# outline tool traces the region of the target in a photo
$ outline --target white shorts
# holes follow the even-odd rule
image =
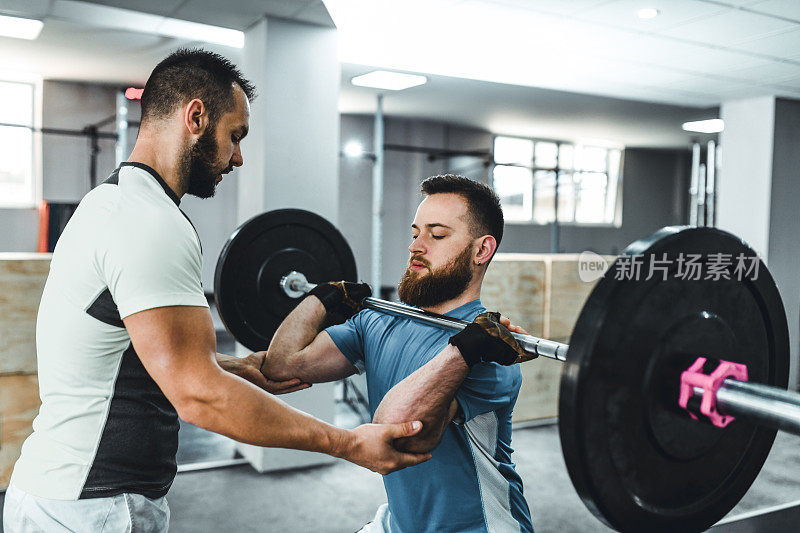
[[[373,520],[365,525],[358,533],[390,533],[389,519],[390,515],[389,511],[388,504],[384,504],[379,507]]]
[[[122,494],[111,497],[70,501],[54,500],[35,497],[11,485],[6,492],[3,511],[3,528],[6,533],[111,533],[164,533],[168,531],[170,511],[165,497],[153,500],[138,494]]]

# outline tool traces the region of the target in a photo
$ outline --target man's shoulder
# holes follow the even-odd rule
[[[194,242],[195,238],[192,228],[186,221],[182,221],[173,214],[153,206],[145,205],[136,206],[130,205],[119,210],[109,229],[114,233],[109,235],[112,239],[117,236],[119,242],[126,242],[142,240],[156,245],[161,244],[168,247],[190,245]]]
[[[365,308],[354,316],[354,322],[358,322],[364,326],[379,323],[383,325],[386,325],[398,319],[398,317],[392,314],[372,309]]]
[[[129,205],[118,210],[106,229],[105,249],[114,257],[124,261],[139,263],[152,260],[161,263],[172,260],[182,263],[188,260],[196,262],[201,254],[197,238],[188,222],[183,223],[170,213],[152,206],[143,205],[137,209]]]

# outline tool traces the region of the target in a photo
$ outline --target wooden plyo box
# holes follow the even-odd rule
[[[35,337],[37,312],[50,266],[51,254],[13,253],[0,253],[0,491],[7,487],[13,467],[18,458],[22,444],[32,430],[31,424],[39,409],[40,403],[38,386]]]
[[[519,325],[532,335],[542,337],[546,327],[546,318],[545,314],[549,264],[544,257],[525,254],[497,254],[490,265],[484,280],[481,297],[482,302],[488,310],[497,311],[510,318],[514,324]],[[552,378],[556,374],[560,375],[560,364],[550,365],[548,361],[539,360],[520,365],[523,381],[514,412],[514,421],[529,420],[550,417],[552,398],[557,397],[557,390],[551,390],[558,378]]]
[[[0,490],[7,488],[14,465],[19,456],[22,444],[32,431],[32,422],[39,410],[40,402],[37,376],[33,375],[0,376]]]
[[[24,373],[37,373],[35,339],[36,317],[44,286],[49,270],[51,254],[0,253],[0,375]]]
[[[482,291],[482,302],[487,309],[500,312],[511,319],[513,323],[521,326],[532,335],[567,343],[582,307],[597,282],[582,281],[579,274],[579,254],[497,254],[487,272]],[[513,420],[517,422],[557,417],[561,373],[564,366],[561,362],[543,358],[521,364],[523,382],[514,412]],[[604,256],[610,265],[616,257]]]

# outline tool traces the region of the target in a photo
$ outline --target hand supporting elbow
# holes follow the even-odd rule
[[[396,409],[384,408],[382,403],[378,408],[373,418],[373,423],[380,424],[386,424],[401,423],[416,420],[422,421],[423,427],[420,432],[412,436],[399,438],[394,441],[394,446],[397,450],[412,453],[428,453],[437,447],[442,437],[446,425],[442,420],[435,417],[426,417]]]
[[[400,451],[412,453],[431,453],[439,444],[443,436],[442,428],[433,428],[427,431],[423,429],[419,434],[411,437],[405,437],[396,439],[393,446]]]
[[[261,372],[265,378],[269,380],[282,381],[295,378],[295,373],[288,363],[290,356],[283,356],[275,354],[271,354],[268,352],[261,366]]]

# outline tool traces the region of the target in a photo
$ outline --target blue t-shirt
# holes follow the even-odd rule
[[[480,363],[474,366],[455,396],[464,418],[447,425],[440,444],[432,451],[432,460],[383,477],[388,499],[392,533],[517,531],[533,532],[530,513],[523,494],[522,482],[511,461],[511,415],[522,382],[519,365],[507,366]],[[339,349],[358,369],[366,371],[370,411],[373,415],[384,396],[391,388],[425,364],[446,347],[453,332],[406,318],[364,309],[343,324],[325,329]],[[476,299],[446,314],[470,321],[486,309]]]

